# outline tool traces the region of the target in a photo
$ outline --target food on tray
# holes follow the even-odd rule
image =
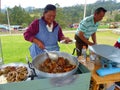
[[[7,80],[5,76],[3,75],[1,75],[0,78],[0,84],[4,84],[7,83]]]
[[[8,73],[12,71],[15,71],[16,68],[13,66],[9,66],[5,67],[2,71],[2,73],[6,75]]]
[[[48,58],[42,63],[39,65],[39,70],[50,73],[60,73],[67,72],[73,70],[76,66],[77,65],[72,65],[69,61],[69,60],[62,58],[64,57],[59,57],[58,60],[51,60]]]
[[[3,68],[0,70],[0,76],[4,76],[6,78],[7,82],[16,82],[25,80],[27,77],[28,72],[27,67],[23,66],[7,66]]]
[[[76,42],[76,40],[71,40],[68,42],[64,41],[66,40],[61,40],[60,43],[63,44],[71,44]]]
[[[0,70],[0,77],[3,73],[2,70]]]

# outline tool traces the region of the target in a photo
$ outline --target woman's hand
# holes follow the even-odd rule
[[[43,43],[43,42],[36,38],[35,39],[34,37],[33,42],[38,45],[39,48],[44,49],[45,49],[45,47]]]
[[[42,42],[38,42],[38,44],[37,44],[39,48],[44,49],[45,49],[45,47],[43,43]]]

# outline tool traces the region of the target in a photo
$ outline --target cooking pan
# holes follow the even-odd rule
[[[35,69],[37,76],[41,78],[42,76],[43,78],[50,77],[61,77],[68,76],[74,74],[77,70],[79,63],[77,59],[77,57],[76,57],[64,52],[54,51],[50,51],[50,53],[56,54],[59,56],[57,57],[62,57],[68,59],[71,64],[76,65],[76,66],[77,67],[72,70],[67,72],[59,73],[50,73],[44,72],[40,70],[39,69],[39,65],[42,63],[48,58],[46,53],[41,54],[34,58],[32,62],[32,64]]]

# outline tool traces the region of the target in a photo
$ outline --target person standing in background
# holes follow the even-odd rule
[[[75,44],[77,49],[78,47],[79,51],[77,51],[77,56],[80,56],[82,51],[83,46],[89,47],[88,46],[88,45],[92,45],[97,44],[96,36],[96,32],[99,24],[98,22],[102,20],[104,16],[107,11],[107,10],[102,7],[100,7],[96,9],[93,15],[87,17],[82,20],[79,25],[75,34],[75,38],[76,42]],[[89,38],[91,37],[93,42],[89,41]]]
[[[47,49],[49,51],[59,51],[58,41],[65,40],[65,43],[71,42],[71,38],[70,40],[67,36],[66,38],[62,32],[62,30],[58,23],[55,21],[56,13],[56,7],[54,5],[50,4],[48,4],[44,9],[43,16],[39,19],[34,20],[29,26],[24,34],[25,41],[26,40],[32,42],[32,44],[30,48],[29,48],[31,56],[33,57],[31,58],[35,58],[38,54],[40,54],[44,53],[44,49]]]

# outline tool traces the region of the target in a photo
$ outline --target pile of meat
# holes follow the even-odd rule
[[[44,72],[51,73],[60,73],[67,72],[73,70],[76,66],[77,65],[72,65],[69,61],[69,60],[62,58],[64,57],[59,57],[58,60],[50,60],[49,58],[44,61],[43,63],[39,64],[39,70]]]

